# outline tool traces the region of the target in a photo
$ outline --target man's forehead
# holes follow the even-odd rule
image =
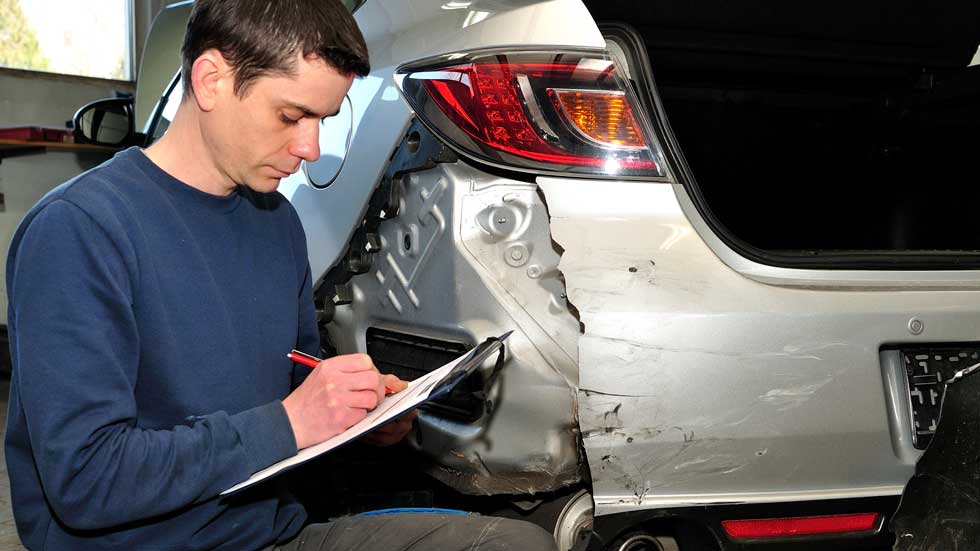
[[[262,82],[258,85],[264,89],[264,93],[278,106],[296,109],[308,116],[315,116],[320,118],[334,114],[348,91],[351,80],[334,73],[334,78],[318,79],[313,82],[286,76],[273,76],[259,77]]]

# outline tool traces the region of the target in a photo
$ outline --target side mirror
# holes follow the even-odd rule
[[[94,101],[80,108],[73,117],[74,135],[76,142],[115,147],[129,146],[137,141],[137,136],[135,130],[135,117],[133,105],[133,98],[113,98]]]

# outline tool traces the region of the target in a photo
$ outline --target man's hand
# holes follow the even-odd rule
[[[413,422],[418,415],[417,409],[406,414],[367,434],[361,438],[362,442],[379,447],[386,447],[399,443],[412,430]],[[390,389],[395,393],[400,392],[408,387],[408,383],[393,375],[383,374],[385,386]]]
[[[402,441],[411,430],[413,426],[413,421],[418,417],[418,410],[413,410],[406,414],[363,436],[360,441],[373,446],[384,447],[393,445]]]
[[[352,354],[330,358],[320,362],[302,384],[282,401],[293,430],[298,449],[302,449],[322,442],[340,433],[360,421],[385,397],[385,381],[368,356],[364,354]]]

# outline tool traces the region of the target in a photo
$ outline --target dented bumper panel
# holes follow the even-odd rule
[[[566,280],[569,300],[580,310],[584,331],[579,343],[579,423],[592,477],[597,515],[637,509],[713,503],[772,502],[899,494],[912,472],[914,457],[894,449],[878,352],[881,344],[919,339],[971,340],[980,317],[977,293],[955,291],[920,293],[874,290],[822,290],[771,285],[749,279],[720,261],[688,221],[677,200],[683,189],[674,185],[539,178],[551,212],[553,237],[565,250],[560,266]],[[913,315],[929,319],[930,335],[915,337],[908,333],[908,319]]]

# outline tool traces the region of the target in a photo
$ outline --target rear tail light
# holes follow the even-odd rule
[[[462,153],[492,164],[533,171],[636,177],[665,177],[658,148],[646,121],[638,110],[629,83],[621,77],[612,58],[598,54],[552,53],[520,53],[516,54],[484,54],[402,69],[399,73],[398,80],[407,99],[418,114],[434,131]]]
[[[863,513],[857,514],[787,518],[740,520],[730,520],[722,521],[723,528],[730,538],[741,539],[759,539],[870,532],[878,528],[879,513]]]

